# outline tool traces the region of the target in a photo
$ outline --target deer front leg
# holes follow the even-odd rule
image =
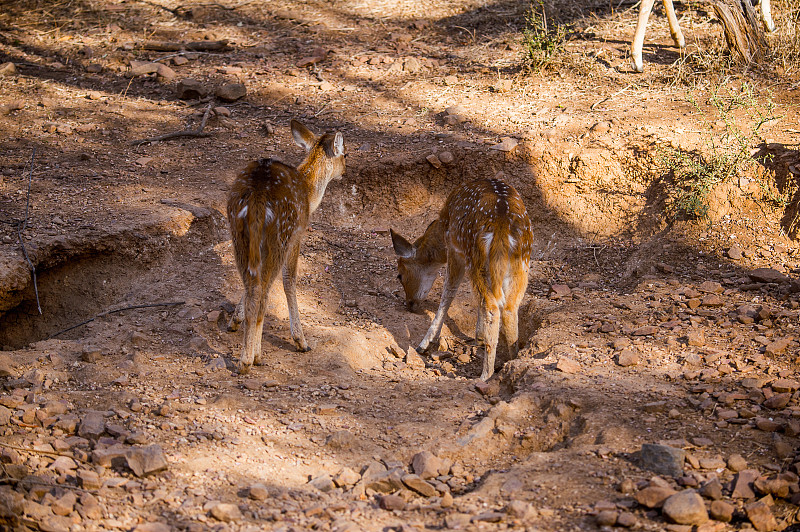
[[[770,0],[760,0],[760,9],[762,21],[767,31],[771,33],[775,31],[776,28],[771,16],[771,11]]]
[[[435,316],[425,336],[416,350],[421,353],[425,353],[433,345],[438,345],[439,338],[444,319],[453,300],[464,275],[465,269],[465,265],[463,259],[448,255],[448,261],[446,269],[446,277],[441,300]]]
[[[243,294],[239,302],[236,306],[234,311],[231,316],[227,328],[228,332],[234,332],[238,330],[240,325],[244,319],[245,313],[245,294]]]
[[[681,31],[675,11],[674,7],[673,0],[663,0],[663,2],[669,25],[672,38],[676,45],[681,48],[685,48],[685,40]]]
[[[634,36],[631,47],[632,63],[633,69],[637,72],[643,72],[642,50],[647,23],[650,14],[655,0],[642,0],[640,10],[639,16]]]
[[[301,238],[298,236],[290,242],[283,270],[283,279],[284,289],[286,296],[290,319],[290,329],[293,340],[299,352],[305,352],[310,350],[303,333],[296,297],[296,285],[300,243]]]

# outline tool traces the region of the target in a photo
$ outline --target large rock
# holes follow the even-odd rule
[[[686,454],[684,450],[666,445],[656,444],[643,444],[641,449],[640,458],[640,464],[642,468],[652,471],[656,473],[676,477],[683,474],[685,458]]]
[[[678,524],[689,525],[701,525],[709,520],[708,514],[702,497],[696,492],[692,490],[684,490],[671,496],[665,501],[661,512],[672,521]]]

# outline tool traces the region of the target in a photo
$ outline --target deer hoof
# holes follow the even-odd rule
[[[241,375],[245,375],[249,374],[251,369],[251,365],[247,365],[243,364],[240,363],[237,369],[238,369],[238,374]]]

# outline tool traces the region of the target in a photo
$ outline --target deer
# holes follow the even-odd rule
[[[637,24],[633,40],[631,46],[632,66],[635,72],[643,72],[643,66],[642,51],[647,23],[654,4],[655,0],[641,0],[640,10]],[[686,46],[685,40],[679,25],[672,0],[662,0],[666,12],[672,38],[676,45],[682,49]],[[773,32],[775,29],[775,25],[772,19],[771,14],[770,0],[759,0],[761,21],[768,32]]]
[[[447,198],[439,216],[413,244],[390,228],[392,243],[397,258],[398,278],[404,290],[407,309],[414,312],[429,293],[441,267],[446,264],[443,291],[438,309],[417,351],[422,354],[438,344],[443,322],[465,274],[469,270],[471,283],[479,301],[475,339],[483,356],[482,381],[487,381],[494,373],[497,344],[501,325],[511,359],[518,355],[518,310],[527,288],[533,240],[531,223],[521,196],[513,187],[501,180],[495,178],[476,180],[458,187]]]
[[[311,216],[320,204],[330,180],[342,178],[345,168],[346,153],[341,132],[327,132],[318,137],[297,120],[291,120],[290,127],[294,141],[306,151],[306,157],[296,168],[271,158],[264,158],[250,163],[234,180],[227,200],[227,213],[232,239],[236,264],[244,286],[244,293],[228,324],[228,331],[236,331],[244,321],[244,340],[238,369],[240,374],[248,373],[252,365],[261,363],[261,344],[267,295],[279,272],[282,272],[283,284],[289,311],[291,336],[298,352],[310,351],[301,326],[296,296],[299,250]]]

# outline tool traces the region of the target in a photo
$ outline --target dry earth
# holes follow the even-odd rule
[[[1,527],[11,530],[323,530],[524,529],[548,531],[624,527],[641,530],[779,529],[795,523],[800,457],[795,452],[800,423],[797,366],[798,286],[792,281],[800,260],[790,234],[796,201],[779,208],[762,196],[796,188],[796,72],[699,72],[704,49],[719,45],[720,29],[703,9],[678,8],[691,45],[684,57],[671,45],[663,16],[654,14],[645,74],[632,74],[626,53],[637,15],[632,5],[571,3],[557,14],[575,30],[565,52],[542,72],[525,73],[521,40],[527,3],[507,0],[193,2],[8,0],[0,11],[0,63],[12,62],[0,76],[0,339]],[[454,184],[500,173],[524,195],[538,241],[529,289],[521,311],[523,350],[512,362],[501,353],[497,376],[487,384],[477,382],[481,364],[472,344],[476,306],[465,284],[451,311],[438,353],[421,358],[406,350],[420,340],[436,307],[441,280],[419,315],[405,312],[387,229],[418,236]],[[301,156],[287,129],[292,117],[314,129],[343,131],[349,153],[346,175],[328,189],[302,250],[299,294],[302,319],[313,351],[293,352],[281,286],[275,286],[264,342],[266,363],[244,378],[232,371],[242,337],[225,331],[226,318],[242,291],[222,211],[227,188],[246,162],[266,155],[296,164]],[[768,166],[715,191],[709,221],[668,223],[663,177],[655,165],[660,146],[705,150],[725,126],[707,102],[719,86],[734,90],[754,86],[757,102],[775,101],[775,117],[761,129]],[[152,41],[208,43],[225,39],[225,49],[199,52],[146,50]],[[203,136],[148,142],[133,141],[198,127],[209,108]],[[649,462],[641,456],[646,443],[671,447],[666,464]],[[199,81],[200,99],[178,99],[178,84],[187,78]],[[218,88],[241,83],[247,95],[227,102]],[[727,116],[747,129],[749,116],[744,108]],[[23,249],[37,270],[34,285]]]

